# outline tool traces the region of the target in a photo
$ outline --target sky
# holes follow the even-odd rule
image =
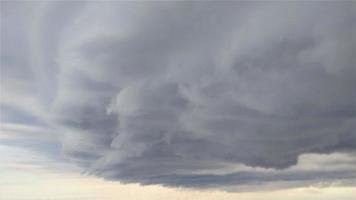
[[[167,199],[245,199],[249,200],[268,199],[332,199],[349,200],[356,195],[356,62],[356,5],[355,1],[222,1],[3,1],[1,5],[0,142],[0,199],[13,200],[48,199],[64,200],[75,199],[118,199],[123,198],[152,200]]]

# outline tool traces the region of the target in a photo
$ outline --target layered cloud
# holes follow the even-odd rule
[[[63,156],[81,166],[89,173],[118,181],[189,187],[224,187],[268,184],[281,182],[285,185],[327,184],[334,183],[352,184],[352,180],[355,176],[353,164],[355,158],[351,155],[355,150],[356,89],[355,66],[355,2],[295,2],[273,3],[223,2],[86,2],[79,3],[54,2],[50,3],[3,3],[2,21],[3,33],[2,67],[5,96],[14,98],[2,98],[3,105],[29,112],[57,131]],[[22,95],[36,100],[38,106],[30,108],[16,97]]]

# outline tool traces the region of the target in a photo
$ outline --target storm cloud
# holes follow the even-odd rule
[[[354,167],[356,103],[355,54],[355,1],[336,2],[251,2],[45,2],[2,2],[2,49],[1,57],[3,104],[10,110],[22,110],[28,116],[31,112],[34,120],[41,121],[57,131],[56,137],[61,147],[62,156],[80,166],[88,173],[113,180],[146,184],[204,188],[281,182],[299,185],[340,183],[351,184],[355,176]],[[28,100],[35,101],[37,106],[28,108]],[[304,157],[313,158],[303,163]]]

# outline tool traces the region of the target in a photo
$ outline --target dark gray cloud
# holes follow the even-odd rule
[[[315,153],[331,153],[340,152],[348,155],[355,151],[356,88],[355,69],[355,2],[339,2],[297,2],[274,3],[222,2],[150,2],[56,3],[15,5],[7,2],[3,9],[10,42],[21,36],[11,35],[17,22],[28,39],[15,45],[17,47],[26,42],[31,50],[29,57],[26,53],[14,54],[12,48],[1,56],[18,61],[6,65],[4,73],[9,75],[9,80],[19,80],[18,73],[8,69],[30,69],[29,81],[39,92],[32,94],[42,105],[44,120],[58,130],[64,156],[82,166],[90,173],[110,179],[126,182],[192,187],[213,187],[270,183],[275,181],[294,182],[301,184],[331,183],[356,177],[350,163],[344,168],[324,170],[322,164],[311,170],[293,170],[294,166],[300,166],[300,156]],[[19,11],[25,6],[31,7],[32,12],[24,13]],[[16,7],[15,15],[8,12],[12,7]],[[12,84],[7,84],[7,90],[13,91]],[[36,17],[28,19],[27,15]]]

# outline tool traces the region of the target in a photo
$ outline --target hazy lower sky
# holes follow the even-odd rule
[[[62,200],[77,199],[115,200],[124,198],[133,200],[186,199],[220,200],[231,199],[261,200],[268,199],[324,199],[350,200],[356,193],[356,74],[355,70],[356,44],[356,1],[274,1],[266,2],[258,1],[5,1],[1,0],[1,12],[0,165],[0,199],[11,200],[50,199]]]

